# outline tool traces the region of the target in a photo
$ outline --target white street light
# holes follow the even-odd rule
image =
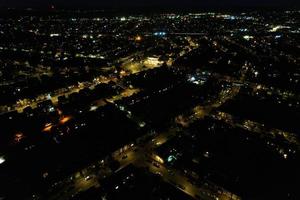
[[[0,158],[0,164],[3,164],[5,161],[4,157],[2,155]]]

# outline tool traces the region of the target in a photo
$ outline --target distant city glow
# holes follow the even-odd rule
[[[1,127],[4,133],[1,142],[4,151],[0,153],[0,168],[6,176],[4,181],[9,191],[17,191],[14,182],[18,179],[18,185],[35,188],[33,192],[11,194],[18,199],[43,199],[43,191],[53,191],[46,196],[52,199],[62,196],[67,199],[91,195],[90,199],[123,198],[131,192],[132,199],[142,199],[155,190],[155,199],[183,199],[182,195],[188,195],[187,198],[220,200],[225,199],[240,200],[239,194],[249,190],[249,195],[258,190],[257,197],[267,196],[271,199],[280,196],[294,198],[293,189],[289,186],[277,191],[272,191],[273,182],[295,182],[297,170],[293,170],[293,160],[299,156],[297,149],[300,145],[297,118],[300,105],[299,90],[300,76],[297,50],[300,45],[296,33],[300,33],[297,19],[300,11],[278,12],[245,11],[206,13],[194,13],[165,11],[154,14],[130,14],[122,12],[99,10],[91,12],[79,9],[73,12],[61,10],[41,16],[30,15],[14,17],[7,16],[0,19],[0,53]],[[274,165],[274,170],[266,170],[264,166],[268,160],[283,162],[288,170],[284,170],[278,165]],[[253,167],[268,175],[254,178],[247,176]],[[222,165],[226,164],[228,169],[242,164],[244,169],[233,174],[227,170],[223,170]],[[230,191],[232,182],[238,185],[244,182],[252,183]],[[17,166],[25,160],[35,168]],[[41,188],[33,186],[45,182],[50,182]],[[32,177],[38,177],[37,181],[28,179],[28,174]],[[266,183],[262,191],[258,182]],[[52,152],[50,162],[44,162]],[[65,162],[71,156],[73,162]],[[156,184],[146,184],[154,180]],[[51,11],[51,3],[47,6]],[[205,173],[201,171],[204,165]]]

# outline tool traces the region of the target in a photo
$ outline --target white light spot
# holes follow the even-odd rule
[[[4,157],[0,157],[0,164],[3,164],[5,161]]]

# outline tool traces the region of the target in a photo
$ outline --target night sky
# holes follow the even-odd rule
[[[245,7],[270,6],[270,7],[274,6],[279,7],[279,6],[290,7],[299,6],[299,0],[205,0],[207,1],[201,0],[104,0],[43,0],[0,0],[0,6],[3,7],[9,6],[18,7],[43,7],[48,6],[53,4],[57,7],[90,7],[94,6],[101,7],[108,7],[106,6],[115,7],[147,7],[151,6],[172,7],[187,7],[185,8],[194,7],[231,7],[229,6]]]
[[[149,6],[177,7],[183,6],[184,7],[198,6],[201,7],[218,7],[241,6],[248,6],[252,7],[259,6],[294,6],[299,5],[298,0],[209,0],[205,1],[201,0],[104,0],[44,0],[0,0],[0,6],[33,7],[37,7],[50,5],[54,5],[58,7],[62,6],[65,7],[87,7],[91,6],[106,7],[104,6],[120,7],[125,6],[123,7],[132,6],[138,7]]]

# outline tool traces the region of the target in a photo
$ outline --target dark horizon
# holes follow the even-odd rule
[[[299,8],[299,1],[293,0],[285,0],[287,1],[279,0],[265,0],[259,1],[257,0],[253,1],[247,0],[249,1],[225,0],[227,1],[217,2],[216,0],[207,2],[195,2],[194,0],[178,1],[172,1],[168,0],[163,2],[157,0],[151,1],[150,0],[144,1],[130,0],[124,1],[114,0],[106,2],[102,1],[90,0],[85,1],[77,0],[73,1],[69,0],[65,1],[58,0],[54,1],[45,1],[41,2],[36,0],[29,0],[25,1],[17,0],[0,0],[0,8],[12,8],[23,9],[27,8],[42,9],[47,9],[53,6],[58,9],[150,9],[154,8],[167,9],[233,9],[265,8],[290,8],[295,9]]]
[[[63,6],[50,5],[46,6],[40,6],[32,7],[34,6],[22,7],[18,7],[0,6],[0,16],[10,16],[27,14],[28,15],[48,15],[61,13],[62,14],[66,14],[76,12],[88,13],[89,15],[94,14],[116,15],[114,16],[123,15],[131,15],[129,14],[138,15],[150,15],[166,13],[182,13],[211,12],[226,12],[233,13],[250,12],[254,11],[262,13],[265,12],[281,11],[292,10],[296,11],[300,9],[300,5],[294,6],[239,6],[215,7],[211,6],[187,7],[181,7],[175,6],[171,7],[153,6],[129,6],[125,7],[107,6],[97,7],[93,6],[81,7],[69,7]]]

